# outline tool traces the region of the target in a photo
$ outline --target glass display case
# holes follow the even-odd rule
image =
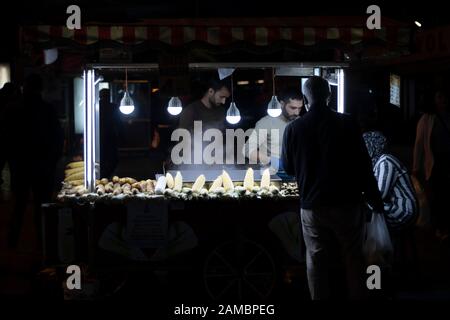
[[[271,123],[284,116],[282,96],[284,92],[294,88],[302,99],[301,89],[304,83],[311,76],[320,75],[329,81],[332,93],[330,107],[338,112],[344,112],[345,99],[344,70],[348,65],[337,63],[192,63],[186,68],[161,70],[159,64],[92,64],[86,66],[82,77],[84,85],[81,105],[84,106],[83,123],[83,160],[68,164],[66,171],[66,187],[77,187],[79,191],[71,194],[122,195],[126,184],[126,194],[130,196],[146,193],[156,194],[158,187],[163,195],[170,189],[191,194],[193,190],[207,195],[216,181],[221,180],[219,189],[226,193],[225,183],[230,183],[239,190],[238,196],[252,190],[243,187],[250,179],[260,194],[264,177],[269,176],[270,185],[278,190],[284,182],[291,182],[293,178],[284,174],[279,159],[280,152],[267,151],[267,161],[252,160],[248,148],[260,120],[264,118]],[[182,127],[180,119],[185,117],[192,105],[201,100],[211,78],[223,83],[226,89],[222,100],[216,106],[224,114],[219,132],[215,132],[216,127],[200,126],[199,133],[194,126],[188,130]],[[270,131],[265,138],[281,143],[271,143],[281,149],[282,130]],[[164,181],[163,186],[157,183],[162,176]],[[303,102],[300,113],[306,112]],[[255,143],[259,146],[259,134]],[[121,192],[116,191],[121,184]]]

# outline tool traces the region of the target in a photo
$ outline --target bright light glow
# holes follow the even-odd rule
[[[84,150],[83,159],[85,162],[87,159],[88,150],[87,145],[87,130],[88,125],[87,118],[87,81],[86,70],[84,70],[83,73],[82,77],[84,86],[83,87],[83,100],[82,98],[83,104],[83,140],[84,144],[83,146]],[[84,168],[84,185],[87,189],[87,180],[88,174],[87,165],[85,165]]]
[[[167,109],[169,113],[170,114],[175,116],[180,114],[182,111],[182,107],[168,107]]]
[[[123,114],[127,115],[131,114],[134,110],[135,108],[134,103],[131,97],[128,92],[129,91],[125,91],[123,98],[121,100],[119,109]]]
[[[309,78],[301,78],[301,89],[303,93],[304,91],[303,89],[304,85],[308,79]]]
[[[95,81],[94,85],[96,85],[100,82],[104,80],[105,79],[101,76]]]
[[[85,110],[84,97],[84,90],[85,88],[84,79],[80,77],[73,78],[73,102],[74,124],[75,134],[83,134],[84,130],[84,121],[85,123],[84,114]]]
[[[417,27],[422,27],[422,24],[420,22],[416,21],[413,23],[415,23]]]
[[[0,89],[3,88],[4,84],[8,82],[11,82],[10,73],[10,68],[9,64],[0,64]]]
[[[321,76],[321,72],[320,68],[314,68],[314,76]]]
[[[161,89],[157,88],[154,88],[150,91],[153,93],[155,93],[159,91]]]
[[[338,86],[338,78],[337,80],[338,75],[329,73],[329,75],[328,73],[325,77],[325,79],[328,81],[329,85],[334,86]]]
[[[226,116],[226,119],[228,123],[232,124],[236,124],[241,121],[241,116]]]
[[[258,80],[257,79],[256,84],[264,84],[264,80]]]
[[[337,108],[339,113],[344,113],[344,107],[345,99],[344,101],[345,86],[344,71],[343,69],[339,69],[338,72],[338,104]]]
[[[241,119],[240,112],[236,105],[234,101],[232,102],[231,102],[226,114],[226,119],[228,123],[233,124],[237,124]]]
[[[274,117],[278,117],[280,116],[282,112],[281,105],[277,97],[278,96],[272,96],[270,103],[269,101],[267,112],[269,116]]]
[[[128,115],[134,112],[135,107],[133,106],[135,105],[121,105],[119,108],[119,109],[123,114]]]
[[[338,84],[337,83],[333,81],[327,80],[330,86],[338,86]]]
[[[177,97],[171,97],[168,104],[167,110],[169,113],[170,114],[175,116],[180,114],[182,111],[182,104],[181,100]]]
[[[107,82],[101,82],[99,85],[99,90],[105,89],[109,89],[109,83]]]
[[[237,85],[248,85],[249,83],[249,81],[239,81],[238,80]]]
[[[88,70],[84,72],[84,81],[85,85],[84,96],[85,106],[84,111],[85,113],[84,133],[84,159],[85,165],[84,180],[85,186],[88,191],[93,192],[95,188],[95,153],[96,147],[95,143],[96,139],[95,124],[95,74],[94,70]]]
[[[278,109],[268,109],[267,111],[268,115],[275,118],[275,117],[279,117],[281,115],[282,111],[281,109],[277,110]]]

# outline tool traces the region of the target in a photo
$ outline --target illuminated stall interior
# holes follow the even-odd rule
[[[246,130],[253,127],[258,120],[267,114],[271,115],[268,105],[272,95],[276,95],[286,87],[296,87],[301,93],[301,87],[310,76],[321,75],[329,81],[332,89],[332,98],[329,106],[339,112],[344,112],[344,64],[330,63],[190,63],[189,74],[183,78],[169,79],[160,76],[157,64],[88,65],[84,73],[84,97],[82,101],[86,101],[84,117],[84,134],[85,184],[88,189],[94,189],[94,180],[102,178],[99,168],[102,157],[102,143],[111,144],[111,141],[101,141],[100,125],[101,115],[99,104],[100,89],[109,89],[109,99],[117,123],[118,137],[117,147],[119,156],[118,163],[112,174],[122,176],[130,176],[140,179],[154,178],[156,174],[165,173],[171,145],[171,132],[178,127],[179,114],[183,107],[202,96],[201,79],[212,76],[217,76],[218,69],[235,69],[232,75],[233,83],[233,99],[240,115],[237,122],[228,120],[227,127]],[[225,104],[225,110],[230,109],[231,97]],[[245,172],[246,167],[242,167],[241,173]]]

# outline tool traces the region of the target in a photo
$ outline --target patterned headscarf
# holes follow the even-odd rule
[[[363,138],[365,142],[367,149],[373,165],[377,162],[380,157],[385,153],[385,151],[387,144],[387,140],[385,136],[380,132],[376,131],[370,131],[372,132],[367,132],[363,134]]]

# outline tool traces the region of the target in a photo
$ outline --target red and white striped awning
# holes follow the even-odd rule
[[[244,41],[259,46],[266,46],[281,40],[294,42],[299,45],[311,46],[323,41],[334,40],[347,45],[354,45],[368,39],[379,39],[393,45],[408,45],[410,38],[410,29],[396,22],[383,20],[382,29],[378,30],[369,30],[365,25],[365,18],[356,17],[338,18],[321,17],[319,18],[262,19],[245,20],[241,19],[187,20],[154,20],[139,24],[115,25],[87,25],[78,30],[70,30],[65,26],[57,26],[43,25],[22,27],[22,41],[27,42],[35,42],[42,43],[64,39],[73,41],[83,45],[90,45],[104,40],[115,41],[122,44],[131,45],[139,44],[148,41],[156,41],[174,46],[180,46],[195,41],[205,42],[212,45],[224,46],[239,41]]]

